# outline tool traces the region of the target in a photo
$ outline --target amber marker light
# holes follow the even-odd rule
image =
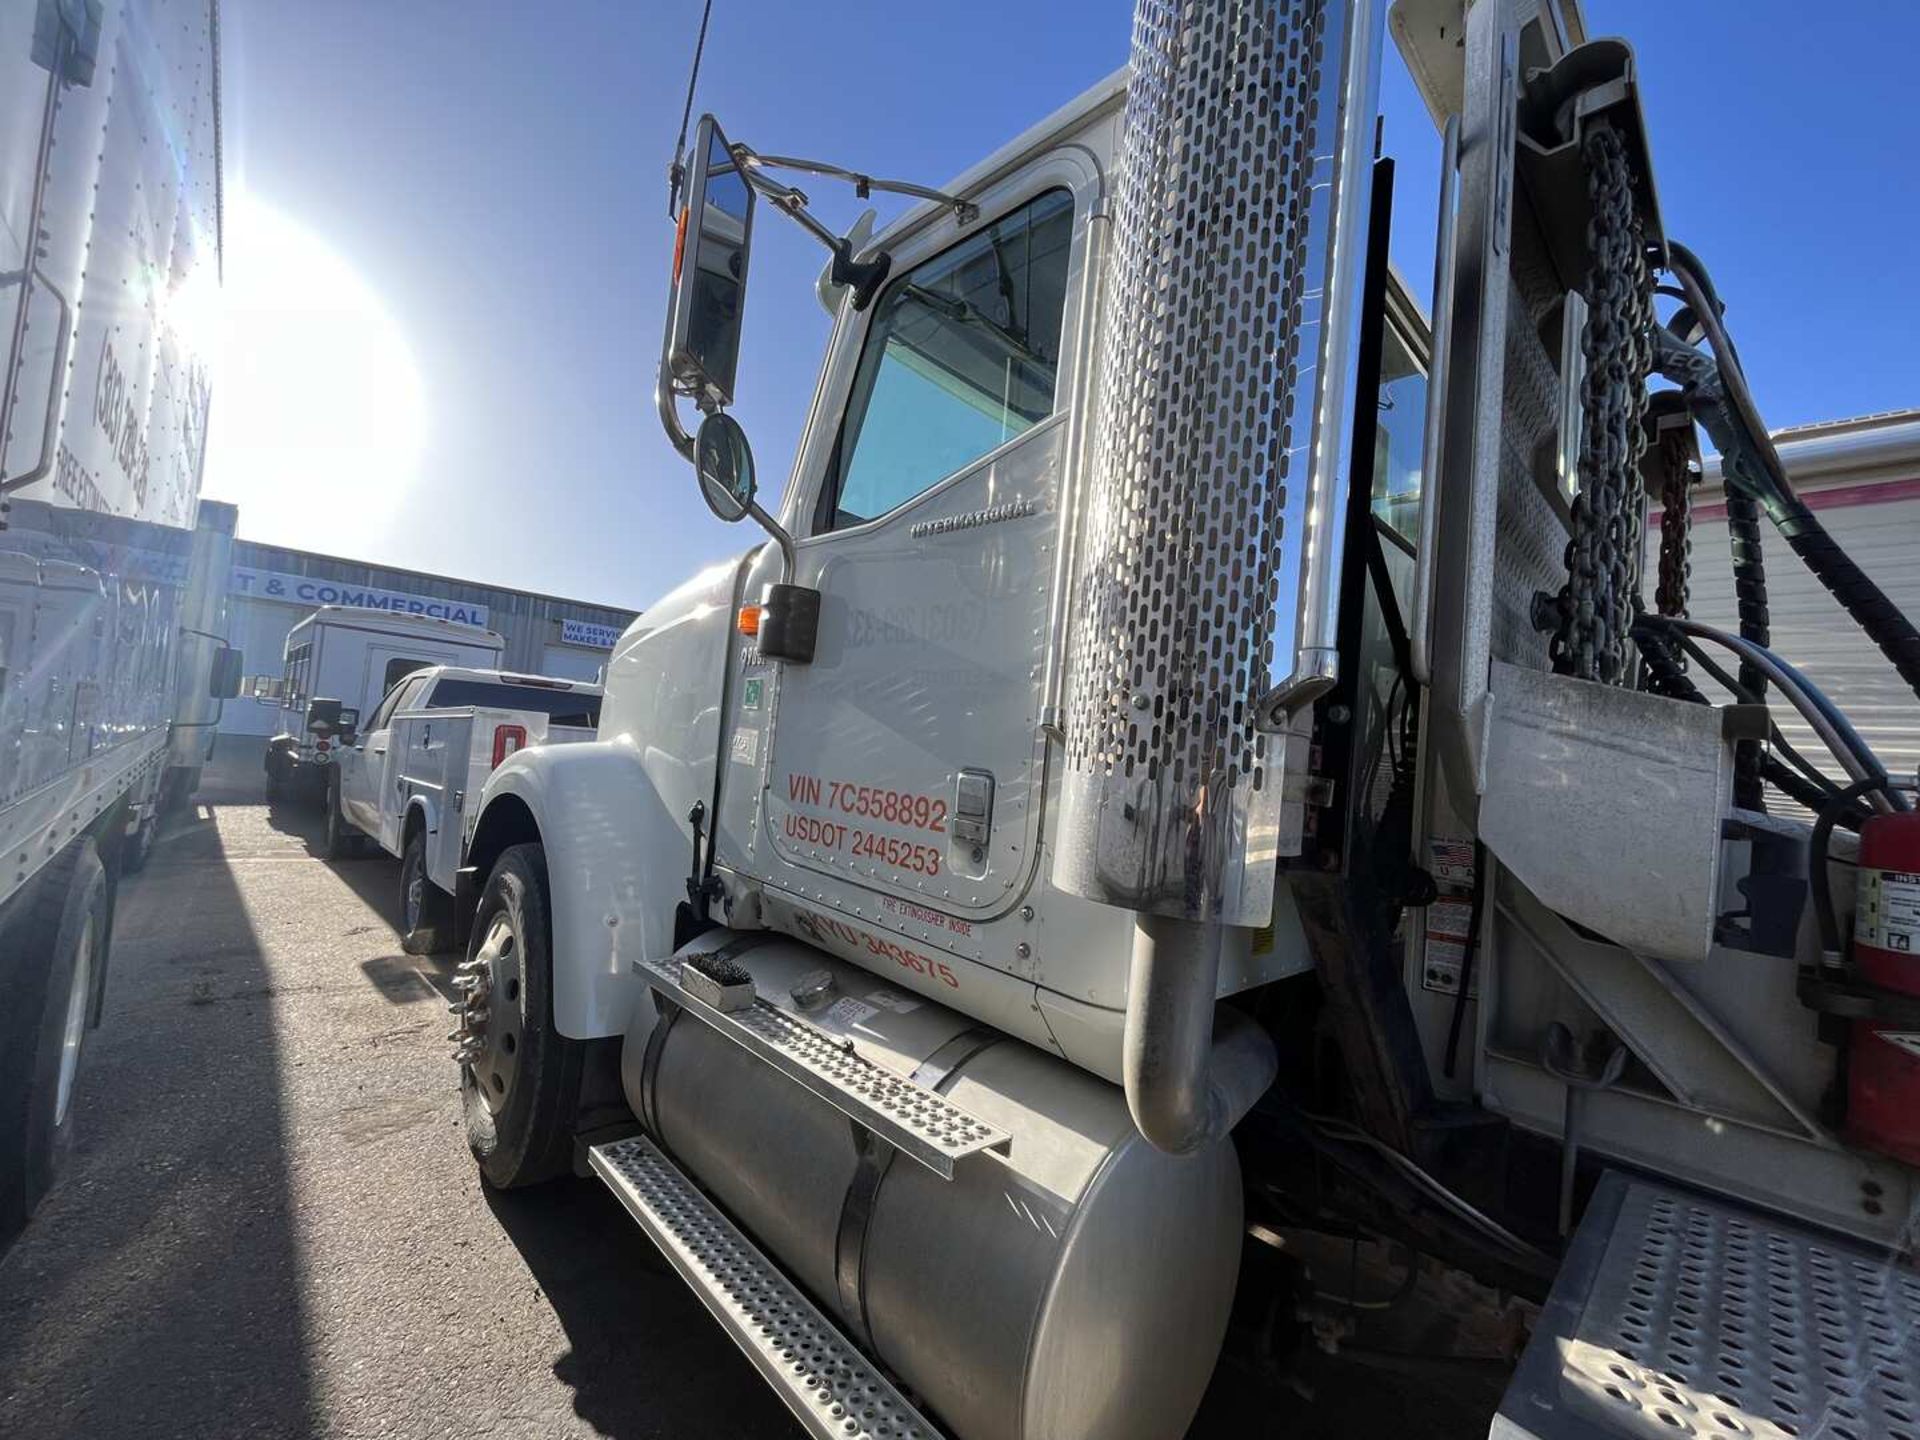
[[[740,634],[747,637],[757,637],[760,631],[763,607],[756,604],[746,604],[738,610],[737,627]]]

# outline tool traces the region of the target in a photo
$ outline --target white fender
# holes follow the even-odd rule
[[[691,866],[691,847],[684,819],[670,812],[631,741],[624,738],[521,751],[496,770],[485,786],[472,854],[486,869],[503,846],[537,838],[545,847],[551,905],[554,1015],[558,1032],[575,1040],[625,1035],[634,1003],[650,1003],[646,989],[633,973],[634,960],[671,955],[675,908]],[[523,832],[528,818],[538,835]]]
[[[545,846],[552,905],[555,1020],[560,1033],[576,1040],[626,1034],[631,1007],[651,1003],[648,990],[632,973],[634,960],[667,958],[673,951],[673,919],[694,860],[690,812],[696,803],[713,808],[720,739],[721,702],[748,555],[701,571],[647,610],[621,638],[608,667],[598,741],[527,749],[508,758],[487,780],[468,863],[485,872],[505,845],[538,838]]]

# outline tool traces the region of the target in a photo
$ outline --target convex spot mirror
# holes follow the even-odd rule
[[[703,408],[725,406],[733,399],[747,279],[754,192],[713,117],[706,114],[699,122],[689,174],[686,206],[679,217],[674,256],[667,364],[676,387],[700,401]]]
[[[702,494],[713,513],[725,522],[736,522],[749,515],[756,493],[754,463],[747,437],[738,422],[725,413],[712,413],[701,422],[695,441],[695,463]]]

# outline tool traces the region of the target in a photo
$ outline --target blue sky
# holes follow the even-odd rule
[[[243,536],[637,608],[755,536],[712,520],[661,434],[650,401],[672,237],[664,188],[700,0],[519,6],[500,0],[315,4],[250,0],[224,9],[230,282],[253,261],[252,295],[316,275],[301,326],[335,326],[337,335],[258,334],[275,320],[236,313],[227,359],[240,378],[215,397],[208,491],[240,502]],[[1920,108],[1912,100],[1911,57],[1920,52],[1920,8],[1856,1],[1822,7],[1817,26],[1790,0],[1682,4],[1589,0],[1593,33],[1623,33],[1639,52],[1666,225],[1709,262],[1767,419],[1776,426],[1920,404],[1919,312],[1911,255],[1920,218]],[[696,109],[714,110],[735,140],[939,184],[1125,61],[1131,7],[1126,0],[983,0],[943,7],[717,0]],[[812,289],[824,253],[793,225],[762,211],[735,412],[751,433],[766,491],[783,489],[828,328]],[[1383,63],[1387,150],[1401,160],[1394,256],[1423,295],[1430,278],[1437,142],[1392,49]],[[842,186],[807,185],[828,222],[844,226],[863,208]],[[324,476],[312,469],[315,430],[362,446]]]

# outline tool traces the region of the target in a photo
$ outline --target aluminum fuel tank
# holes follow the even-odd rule
[[[1240,1171],[1230,1142],[1182,1158],[1161,1153],[1138,1136],[1118,1088],[792,939],[772,936],[732,957],[753,974],[759,996],[848,1041],[863,1058],[942,1092],[956,1105],[1013,1136],[1008,1154],[979,1153],[958,1163],[952,1180],[857,1133],[846,1116],[684,1010],[628,1035],[623,1071],[629,1103],[678,1164],[713,1194],[851,1336],[867,1345],[960,1440],[1164,1440],[1184,1433],[1219,1354],[1237,1269],[1242,1221]],[[702,952],[739,940],[737,932],[715,931],[689,947]]]

